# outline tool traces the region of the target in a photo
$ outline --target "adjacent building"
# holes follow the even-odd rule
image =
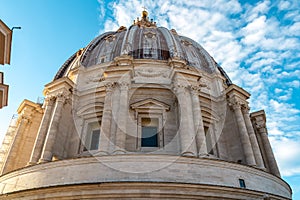
[[[12,35],[12,31],[1,19],[0,22],[0,64],[2,65],[6,64],[10,64],[11,48]],[[0,109],[5,106],[7,106],[8,100],[8,85],[5,85],[4,82],[4,76],[3,72],[0,72]]]

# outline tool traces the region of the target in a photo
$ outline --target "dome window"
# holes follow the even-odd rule
[[[89,123],[87,129],[86,137],[85,142],[85,147],[84,149],[85,151],[90,150],[98,150],[99,146],[100,138],[100,124],[97,122],[92,122],[94,123]]]
[[[162,148],[164,145],[164,132],[163,125],[166,118],[165,113],[166,111],[170,110],[170,106],[164,103],[151,98],[131,104],[131,109],[135,110],[135,114],[137,121],[137,146],[138,150],[145,151],[151,151],[157,148]]]
[[[142,128],[141,135],[141,147],[158,147],[158,118],[142,118],[141,121],[141,130]]]

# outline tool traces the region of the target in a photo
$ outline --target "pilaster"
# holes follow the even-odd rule
[[[192,107],[191,95],[188,84],[181,82],[177,82],[174,84],[174,88],[178,101],[180,113],[180,125],[179,129],[180,135],[181,151],[181,155],[184,156],[197,156],[196,138]]]
[[[126,130],[127,125],[128,109],[128,101],[129,101],[128,97],[128,93],[130,85],[130,82],[128,81],[123,80],[123,81],[118,82],[118,85],[120,90],[119,109],[117,121],[116,141],[115,142],[114,154],[122,154],[126,152],[125,148],[126,138],[127,131]]]
[[[45,109],[43,117],[41,123],[39,127],[38,134],[36,138],[33,150],[28,165],[32,165],[37,163],[41,155],[42,150],[43,146],[46,136],[48,128],[50,121],[51,116],[52,116],[53,105],[55,102],[55,98],[52,96],[48,96],[50,97],[45,98],[44,105],[44,109]]]
[[[52,151],[55,143],[56,137],[58,130],[61,116],[63,111],[63,107],[65,103],[70,103],[71,97],[72,92],[74,87],[74,83],[67,77],[63,77],[52,82],[46,85],[44,90],[44,94],[49,101],[48,103],[49,107],[47,113],[47,107],[44,115],[48,114],[42,118],[46,118],[44,123],[45,124],[41,123],[39,135],[36,141],[36,149],[32,156],[33,160],[29,164],[37,162],[38,155],[41,154],[39,162],[47,162],[52,160],[53,155]],[[41,151],[41,153],[38,152]]]
[[[252,166],[256,166],[256,163],[253,151],[249,137],[245,122],[244,117],[242,113],[242,107],[247,106],[248,102],[246,101],[250,96],[250,94],[241,88],[235,85],[231,85],[226,91],[227,97],[228,98],[229,106],[233,109],[237,123],[241,140],[242,146],[247,164]]]
[[[190,87],[191,89],[191,93],[193,108],[193,115],[194,123],[196,138],[196,143],[198,152],[197,152],[199,157],[207,155],[207,149],[205,133],[204,128],[202,116],[200,103],[199,96],[199,92],[201,88],[200,86],[195,86],[195,85]]]
[[[249,114],[249,112],[250,108],[248,106],[244,106],[242,110],[246,126],[249,136],[250,140],[253,150],[254,155],[257,165],[258,168],[265,169],[265,168],[262,156],[258,143],[253,127],[251,121]]]
[[[47,162],[52,160],[53,155],[52,150],[53,152],[53,147],[55,143],[56,137],[58,131],[59,123],[61,118],[62,112],[63,107],[66,102],[67,99],[69,99],[69,93],[65,92],[61,92],[56,96],[55,105],[54,105],[52,117],[49,124],[49,129],[48,129],[46,138],[44,144],[40,160],[38,161],[41,162]]]
[[[110,140],[111,136],[112,108],[112,95],[115,84],[114,82],[109,82],[105,84],[106,92],[105,96],[104,105],[103,114],[101,122],[101,128],[99,144],[99,153],[104,155],[109,154]]]
[[[263,148],[265,151],[269,167],[270,173],[271,173],[279,177],[281,176],[274,156],[272,148],[269,141],[268,136],[266,125],[266,121],[265,112],[262,110],[252,113],[251,114],[251,118],[253,121],[258,134],[260,134],[262,140]]]
[[[18,114],[19,116],[16,123],[16,128],[14,133],[8,133],[11,134],[13,138],[7,149],[3,151],[7,151],[4,159],[2,170],[2,173],[5,173],[21,167],[24,167],[28,161],[33,146],[28,146],[28,137],[30,136],[35,137],[36,132],[28,132],[31,126],[34,118],[38,118],[41,114],[42,110],[39,104],[34,103],[28,100],[24,100],[18,109]],[[24,156],[17,156],[21,154]]]

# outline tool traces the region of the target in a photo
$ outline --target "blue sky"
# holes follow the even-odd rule
[[[41,97],[44,85],[50,82],[61,65],[75,52],[86,45],[101,32],[115,30],[120,26],[130,26],[133,20],[140,15],[143,6],[147,7],[150,17],[154,18],[158,25],[176,29],[179,34],[189,37],[199,42],[215,59],[226,71],[234,83],[242,87],[252,94],[250,101],[251,111],[265,109],[267,116],[267,124],[270,138],[283,178],[291,184],[294,194],[294,199],[300,199],[300,79],[300,2],[296,0],[272,0],[250,1],[206,0],[200,1],[190,0],[180,1],[170,0],[144,1],[140,0],[122,1],[78,0],[74,1],[60,0],[32,0],[28,1],[16,0],[0,0],[0,17],[9,27],[22,26],[22,30],[15,30],[13,34],[11,65],[0,66],[0,70],[5,73],[5,83],[10,85],[9,92],[9,106],[0,110],[0,139],[2,139],[7,129],[10,119],[24,98],[34,101]]]

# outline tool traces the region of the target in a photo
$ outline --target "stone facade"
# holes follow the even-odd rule
[[[174,31],[156,27],[156,23],[149,21],[145,11],[141,20],[137,20],[128,30],[123,26],[116,32],[105,33],[95,39],[84,49],[77,51],[60,69],[52,82],[46,85],[44,91],[45,101],[43,106],[25,100],[20,107],[18,121],[9,128],[1,153],[0,198],[23,199],[37,199],[41,198],[58,199],[140,198],[195,199],[291,199],[291,188],[282,180],[267,136],[265,112],[260,111],[249,114],[248,98],[250,94],[232,83],[224,71],[201,46],[190,39],[179,35]]]

